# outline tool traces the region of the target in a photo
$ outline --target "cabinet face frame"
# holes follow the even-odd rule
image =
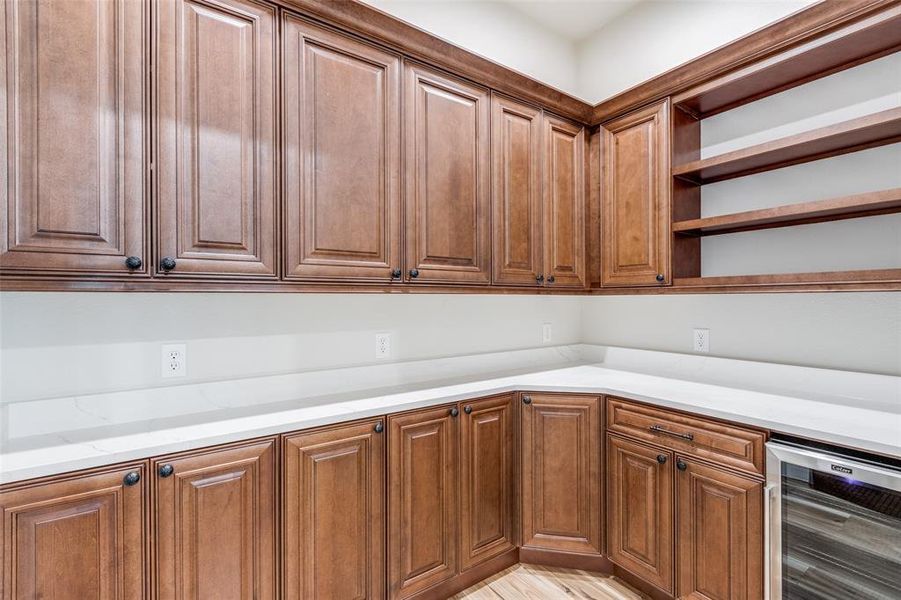
[[[493,284],[538,286],[545,275],[543,244],[542,138],[543,115],[540,109],[516,101],[492,92],[491,143],[492,183],[491,188],[492,214],[492,242]]]
[[[278,195],[279,154],[278,131],[278,35],[277,6],[251,0],[170,0],[156,4],[156,82],[157,144],[155,161],[157,198],[154,275],[158,278],[247,278],[278,279]],[[211,134],[217,124],[236,139],[230,145]],[[217,74],[206,79],[213,89],[203,89],[195,79],[209,70]],[[167,273],[158,262],[165,257],[175,258],[176,267]],[[246,80],[228,85],[218,79],[226,75],[243,76]],[[240,98],[231,98],[226,91],[239,94]]]
[[[147,239],[150,199],[150,126],[147,77],[149,70],[150,2],[146,0],[94,0],[95,10],[65,12],[72,4],[60,2],[44,4],[39,12],[37,2],[7,2],[0,14],[0,47],[8,49],[0,60],[0,120],[5,126],[0,141],[0,163],[5,174],[0,179],[0,271],[4,275],[53,275],[126,276],[137,279],[146,278],[151,260]],[[92,105],[81,118],[72,119],[71,103],[74,98]],[[140,268],[130,271],[124,261],[131,255],[143,261]],[[37,75],[54,78],[52,86],[42,86]],[[82,55],[95,56],[96,65],[83,64]]]
[[[586,268],[587,259],[586,248],[586,164],[587,146],[585,130],[582,126],[549,114],[544,113],[542,141],[544,146],[542,174],[544,191],[543,211],[544,215],[544,249],[545,277],[549,287],[583,288],[587,286]]]
[[[384,419],[374,419],[285,435],[283,439],[283,584],[282,594],[286,600],[343,597],[348,580],[340,579],[345,572],[340,568],[331,568],[340,558],[349,561],[344,567],[358,577],[353,597],[368,600],[382,600],[385,596],[386,489],[385,484],[386,434],[375,430],[378,424],[384,425]],[[347,537],[325,541],[320,537],[335,533],[327,528],[340,521],[346,526],[342,531]],[[358,511],[354,514],[337,512],[351,497]],[[329,563],[325,574],[319,566],[319,560]],[[339,550],[342,556],[338,557],[329,554]],[[339,492],[341,498],[329,498]],[[356,527],[355,534],[350,531],[351,525]]]
[[[537,549],[600,555],[603,549],[601,520],[603,512],[601,464],[603,434],[601,396],[531,393],[526,392],[521,395],[530,397],[530,403],[521,405],[520,417],[522,546]],[[562,524],[549,521],[561,518],[559,503],[575,488],[575,523]],[[555,425],[564,429],[546,431]],[[556,446],[548,447],[547,442],[558,442]],[[573,455],[580,459],[573,464]],[[566,449],[560,444],[572,444]]]
[[[677,460],[685,464],[687,469],[678,471],[675,476],[676,552],[678,597],[695,600],[754,600],[763,596],[764,563],[763,517],[763,482],[702,463],[690,458],[677,455]]]
[[[458,547],[458,417],[450,416],[450,410],[457,405],[445,405],[388,417],[388,578],[389,598],[395,600],[408,597],[454,577],[459,572]],[[426,520],[422,519],[424,507],[416,507],[417,501],[435,504],[439,513]],[[436,547],[426,548],[418,547],[426,535],[433,536]],[[432,552],[434,556],[418,557],[417,550]],[[432,525],[432,531],[426,530],[425,525]],[[431,562],[422,563],[431,557]]]
[[[277,597],[277,534],[278,495],[276,485],[277,439],[270,438],[154,459],[151,464],[153,486],[156,592],[157,600],[210,597],[233,593],[237,587],[242,598],[273,600]],[[175,469],[170,476],[162,477],[159,469],[165,465]],[[234,554],[226,556],[225,549],[230,547]],[[212,589],[202,588],[205,581]]]
[[[413,283],[419,282],[489,284],[491,279],[490,200],[490,90],[405,59],[404,63],[405,195],[405,213],[406,281]],[[466,208],[472,221],[458,224],[447,218],[441,231],[430,231],[436,219],[428,212],[436,206],[441,207],[449,214],[454,207],[451,203],[463,187],[468,190],[471,203]],[[454,158],[457,166],[469,172],[463,173],[440,169],[432,161],[438,159],[444,163]],[[470,243],[465,252],[457,252],[458,256],[451,256],[451,243],[466,245],[456,237],[461,236]],[[444,253],[432,251],[431,244],[437,237],[443,237],[447,247]],[[467,149],[444,147],[456,142],[473,144]],[[452,133],[461,137],[448,141],[441,139],[441,134]],[[429,179],[431,172],[438,173],[444,179],[433,182]],[[458,157],[464,150],[470,154],[468,164]],[[445,131],[431,132],[429,128],[440,124]],[[440,156],[433,156],[429,150],[441,150]],[[433,121],[432,113],[446,113]],[[460,134],[470,128],[468,140]],[[451,127],[455,120],[463,122],[456,127]],[[450,113],[452,108],[461,112]]]
[[[2,542],[0,556],[3,571],[0,577],[0,596],[11,599],[53,597],[58,586],[70,596],[96,597],[100,600],[141,600],[146,597],[149,574],[145,568],[151,554],[146,533],[149,523],[145,502],[147,485],[147,462],[142,462],[39,481],[21,486],[14,484],[0,492],[0,509],[2,513]],[[85,534],[96,531],[95,554],[73,559],[72,553],[88,553],[91,545]],[[134,485],[126,486],[123,479],[129,472],[137,472],[141,479]],[[96,567],[93,573],[88,569],[92,564]],[[74,539],[65,539],[66,533]]]
[[[504,395],[461,402],[463,409],[460,419],[460,560],[461,572],[515,548],[515,485],[516,435],[515,394]],[[492,522],[484,523],[487,517],[495,517]]]
[[[602,211],[602,265],[601,282],[603,286],[658,286],[671,284],[671,245],[670,104],[668,99],[602,125]],[[646,218],[628,228],[621,218],[627,212],[637,212]],[[626,155],[619,161],[618,146],[625,141],[630,143],[628,150],[642,153],[638,156]],[[630,263],[620,255],[626,251],[639,257]],[[658,275],[663,275],[663,282],[656,280]],[[630,237],[622,239],[627,232]]]
[[[672,594],[674,579],[674,527],[673,490],[674,454],[670,451],[645,445],[607,433],[607,553],[611,561],[664,591]],[[660,462],[658,457],[664,457],[664,462]]]
[[[283,93],[285,212],[284,240],[285,279],[321,279],[393,281],[392,270],[402,268],[401,241],[402,204],[401,187],[401,57],[367,43],[311,23],[290,13],[282,14],[284,61]],[[353,117],[367,116],[367,139],[362,139],[363,130]],[[354,152],[354,156],[335,161],[334,152]],[[332,133],[326,136],[318,128],[318,117],[326,120],[323,130]],[[337,199],[343,207],[338,214],[330,214]],[[324,91],[317,89],[317,83],[326,86]],[[363,105],[363,100],[372,100],[372,105]],[[378,181],[364,180],[364,174]]]

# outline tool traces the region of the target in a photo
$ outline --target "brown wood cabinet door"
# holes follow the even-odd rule
[[[514,395],[509,394],[464,403],[460,426],[461,434],[460,454],[461,496],[460,528],[461,546],[461,571],[514,548],[514,450],[515,438]]]
[[[550,115],[544,115],[544,230],[545,274],[547,285],[551,287],[586,287],[585,214],[585,156],[586,146],[584,128]]]
[[[489,127],[490,107],[488,90],[416,64],[408,63],[405,67],[405,123],[406,233],[407,277],[413,282],[490,283],[490,255],[489,224],[490,198]]]
[[[671,452],[647,446],[608,434],[607,439],[607,549],[610,560],[668,593],[673,591],[673,456]]]
[[[451,407],[443,406],[389,417],[388,482],[388,502],[389,508],[388,531],[389,595],[391,599],[405,598],[452,577],[457,573],[457,452],[457,417],[450,415]]]
[[[286,278],[392,280],[392,271],[401,269],[400,112],[400,57],[290,15],[283,17],[284,49],[285,208]]]
[[[677,460],[676,493],[678,597],[696,600],[757,600],[763,597],[763,551],[762,482],[702,464],[680,456]]]
[[[541,142],[541,110],[493,93],[492,98],[492,134],[491,138],[493,241],[493,282],[504,285],[540,285],[544,278],[542,240]]]
[[[88,598],[100,600],[145,599],[147,547],[145,540],[145,462],[117,469],[68,478],[60,478],[22,487],[14,487],[0,493],[0,508],[3,514],[0,560],[3,569],[0,596],[5,600],[82,600]],[[129,473],[136,474],[140,479],[131,486],[124,481]]]
[[[385,437],[383,420],[373,420],[290,435],[284,438],[283,597],[288,600],[333,599],[354,599],[377,600],[385,597]]]
[[[276,6],[245,0],[169,0],[158,3],[157,78],[158,145],[156,158],[158,189],[155,273],[168,277],[276,277],[277,220],[277,185],[276,38]],[[175,259],[175,267],[167,271],[165,259]]]
[[[0,269],[7,274],[23,273],[146,276],[147,272],[146,216],[149,204],[147,190],[148,113],[146,76],[149,65],[147,50],[149,2],[138,0],[86,0],[12,1],[0,13],[0,48],[4,48],[0,62],[0,121],[3,125],[0,154],[4,176],[0,177]],[[132,270],[125,263],[128,256],[140,259],[142,265]]]
[[[632,113],[602,126],[603,135],[602,240],[602,284],[610,286],[634,286],[670,284],[670,218],[669,101],[665,101]]]
[[[601,470],[602,434],[600,398],[582,395],[559,395],[524,393],[521,419],[522,501],[522,537],[523,547],[594,554],[601,554]]]
[[[159,458],[153,462],[156,550],[156,598],[163,600],[213,599],[256,600],[274,599],[276,592],[276,534],[277,495],[275,473],[275,439],[268,439],[237,446],[210,449],[190,454]]]

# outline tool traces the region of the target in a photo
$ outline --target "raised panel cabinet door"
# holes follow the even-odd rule
[[[515,436],[514,395],[508,394],[464,403],[460,425],[460,443],[461,508],[460,512],[461,570],[467,569],[514,548],[514,486]]]
[[[601,524],[602,518],[601,477],[602,433],[600,398],[586,395],[529,394],[522,394],[523,403],[521,416],[522,546],[532,548],[592,554],[601,554]]]
[[[156,222],[156,275],[198,277],[275,278],[277,273],[277,94],[277,7],[253,0],[169,0],[157,3],[157,81],[158,145],[156,152],[158,196]]]
[[[149,66],[148,46],[150,1],[139,0],[10,0],[0,9],[0,122],[4,127],[0,140],[0,200],[0,271],[4,274],[115,275],[139,277],[148,275],[147,241],[149,116],[146,77]]]
[[[584,128],[550,115],[545,115],[543,136],[544,150],[544,243],[546,280],[549,287],[570,287],[581,288],[586,286],[586,251],[585,246],[586,214],[585,161],[586,145]]]
[[[486,284],[490,282],[490,187],[489,136],[490,101],[488,90],[416,64],[406,63],[405,68],[405,146],[406,234],[407,278],[413,282],[432,282]]]
[[[609,286],[636,286],[670,284],[670,208],[671,204],[669,142],[669,100],[632,113],[603,125],[602,234],[602,284]]]
[[[151,464],[154,483],[156,578],[157,599],[162,600],[270,600],[276,598],[276,535],[277,495],[275,465],[275,439],[268,439],[230,447],[215,448],[194,453],[157,459]]]
[[[283,477],[284,499],[283,532],[283,597],[287,600],[335,599],[360,600],[379,600],[385,597],[385,445],[384,422],[380,419],[315,430],[285,437],[283,447]]]
[[[668,593],[672,593],[674,573],[673,556],[673,453],[607,434],[607,549],[610,560]]]
[[[149,558],[145,535],[146,519],[145,509],[146,469],[144,462],[111,470],[51,479],[25,486],[7,486],[0,494],[0,508],[3,514],[0,560],[3,569],[0,596],[5,600],[83,600],[87,598],[99,600],[138,600],[146,597],[145,561]]]
[[[763,597],[763,507],[762,482],[716,468],[679,456],[677,460],[676,483],[676,510],[677,530],[676,545],[678,598],[696,600],[758,600]]]
[[[285,206],[286,278],[389,280],[401,277],[400,102],[400,57],[287,14],[283,20],[284,54]]]
[[[392,600],[406,598],[455,576],[458,570],[457,547],[458,494],[457,463],[457,418],[450,413],[457,407],[444,406],[388,417],[388,439],[388,532],[389,596]]]
[[[493,93],[492,98],[492,127],[491,144],[492,184],[491,188],[493,235],[493,283],[505,285],[539,285],[544,281],[542,241],[541,134],[541,110]]]

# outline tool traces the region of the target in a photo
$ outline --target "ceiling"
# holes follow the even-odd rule
[[[499,0],[503,3],[525,14],[536,22],[573,42],[578,42],[595,32],[605,24],[643,0]]]

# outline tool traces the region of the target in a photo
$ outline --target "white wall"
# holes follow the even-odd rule
[[[578,66],[576,95],[594,103],[604,100],[655,76],[714,49],[811,4],[814,0],[734,1],[666,1],[643,1],[606,24],[594,34],[577,45]]]
[[[584,342],[683,353],[692,353],[692,330],[697,327],[710,329],[710,355],[722,357],[887,374],[901,376],[901,293],[825,293],[603,296],[584,298],[582,336]]]
[[[0,302],[0,400],[11,401],[127,389],[374,363],[375,332],[392,333],[392,361],[439,357],[540,346],[541,324],[553,323],[553,345],[576,343],[580,338],[581,297],[478,295],[366,294],[198,294],[146,293],[1,293]],[[163,380],[160,375],[160,344],[169,342],[187,342],[188,377]]]
[[[572,42],[546,28],[505,3],[494,1],[404,0],[363,0],[367,3],[461,47],[537,79],[547,84],[572,94],[576,89],[577,56]]]

